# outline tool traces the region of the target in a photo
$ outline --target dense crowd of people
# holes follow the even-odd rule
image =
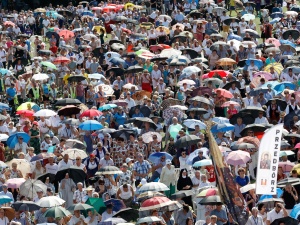
[[[47,7],[25,11],[7,10],[8,5],[2,0],[0,44],[0,97],[0,161],[0,225],[20,225],[52,223],[73,225],[118,224],[126,223],[172,225],[215,225],[232,224],[249,225],[298,224],[300,212],[299,197],[300,191],[299,174],[300,124],[299,59],[297,46],[300,34],[298,21],[300,9],[296,2],[245,1],[233,0],[226,1],[196,0],[187,1],[153,0],[136,2],[120,1],[94,2],[69,3],[67,7],[50,3]],[[265,153],[258,163],[258,152],[261,139],[266,131],[274,125],[284,123],[277,177],[278,186],[276,195],[256,195],[255,187],[257,168],[271,169],[270,153]],[[222,156],[222,162],[234,178],[234,183],[227,183],[227,177],[223,179],[213,157],[216,145]],[[232,192],[233,198],[229,197],[222,188],[224,184],[237,191]]]

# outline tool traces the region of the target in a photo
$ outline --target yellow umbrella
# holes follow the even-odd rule
[[[43,13],[47,12],[46,11],[45,9],[41,8],[36,8],[38,9],[34,10],[34,12]]]
[[[282,74],[280,73],[282,72],[284,68],[283,67],[280,63],[272,63],[270,64],[265,67],[264,66],[264,71],[269,72],[270,72],[270,68],[273,67],[275,72],[278,74]]]
[[[300,164],[298,164],[294,166],[291,171],[294,170],[296,170],[298,175],[300,175]]]
[[[22,103],[17,109],[17,111],[22,110],[30,110],[36,105],[37,107],[37,104],[32,102],[24,102],[26,103]]]
[[[143,27],[147,29],[148,30],[154,25],[150,22],[144,22],[140,24],[140,27]]]
[[[221,66],[231,66],[237,63],[236,62],[236,61],[230,58],[222,58],[220,59],[216,62],[216,63]]]
[[[170,34],[170,32],[169,28],[168,28],[164,26],[160,26],[156,28],[156,31],[160,32],[162,28],[162,30],[167,34]]]
[[[132,3],[126,3],[124,6],[125,11],[127,8],[133,8],[135,5]]]
[[[106,32],[106,31],[105,27],[101,26],[95,26],[91,29],[94,31],[95,29],[97,33],[100,34],[101,34],[101,30],[103,33],[103,30],[105,34]]]

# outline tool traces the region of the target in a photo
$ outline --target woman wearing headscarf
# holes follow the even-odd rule
[[[187,169],[182,169],[180,172],[179,178],[177,184],[177,189],[178,191],[185,190],[191,190],[193,186],[192,180],[191,179],[188,175],[188,173]],[[191,196],[188,196],[181,199],[187,204],[191,206],[193,206]]]
[[[61,182],[61,187],[60,185],[62,198],[63,199],[66,201],[65,206],[67,208],[73,204],[73,198],[74,190],[76,189],[76,185],[72,179],[70,178],[68,173],[66,173],[65,177]]]

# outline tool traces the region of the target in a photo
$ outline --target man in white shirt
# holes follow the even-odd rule
[[[160,92],[158,93],[160,94],[164,94],[165,93],[166,85],[163,80],[163,78],[159,78],[159,82],[156,87],[156,91]]]
[[[27,149],[28,147],[27,143],[23,142],[23,137],[21,136],[18,137],[18,142],[16,144],[14,149],[15,151],[15,153],[23,152],[25,154],[27,153]]]
[[[245,33],[244,29],[245,30],[247,26],[247,23],[243,17],[240,23],[239,21],[239,23],[240,31],[241,35],[245,34]]]
[[[62,170],[70,168],[73,164],[72,160],[69,159],[69,155],[67,154],[66,153],[63,157],[63,161],[62,159],[58,164],[58,170]]]
[[[85,224],[84,219],[86,218],[82,215],[81,215],[79,210],[74,210],[74,214],[71,218],[69,222],[68,221],[67,225],[78,225]]]
[[[244,99],[243,97],[243,101],[246,108],[247,107],[251,105],[253,101],[253,98],[247,93],[245,93],[246,97]]]
[[[251,81],[253,78],[253,74],[257,71],[259,71],[258,67],[255,65],[253,59],[252,61],[251,59],[250,64],[248,67],[248,71],[250,78]]]
[[[126,95],[126,99],[124,100],[128,103],[127,107],[129,111],[132,107],[136,106],[136,105],[135,101],[131,98],[131,96],[130,92],[127,92]]]
[[[4,48],[2,47],[4,46],[0,46],[0,62],[2,62],[4,68],[6,68],[6,58],[7,54]]]
[[[252,213],[253,214],[249,217],[247,222],[246,225],[264,225],[263,218],[259,215],[258,214],[258,209],[255,207],[253,207],[251,211]]]
[[[288,104],[285,110],[286,115],[287,115],[293,111],[298,110],[299,108],[299,106],[295,103],[295,99],[296,98],[292,97],[290,99],[290,104]]]
[[[267,216],[266,225],[270,225],[274,220],[281,218],[286,217],[288,216],[288,212],[287,211],[284,207],[282,203],[277,202],[275,208],[269,212],[268,211]]]
[[[80,203],[84,203],[85,195],[86,197],[86,192],[83,188],[83,185],[80,181],[78,184],[77,182],[77,187],[78,189],[74,192],[73,199],[73,203],[75,204]]]
[[[263,111],[262,113],[260,110],[259,115],[255,120],[254,124],[269,124],[269,123],[266,117],[263,116]]]
[[[155,65],[154,64],[153,69],[151,73],[152,81],[152,86],[155,87],[158,85],[159,81],[160,77],[161,79],[161,75],[162,75],[160,70],[159,70],[157,65]]]
[[[46,173],[55,174],[56,174],[58,170],[58,166],[55,162],[54,164],[54,159],[53,157],[55,156],[51,155],[50,155],[48,159],[49,163],[47,163],[45,167],[46,169]]]
[[[47,119],[44,118],[46,117],[40,117],[40,120],[38,121],[41,137],[42,141],[43,140],[46,133],[47,134],[49,131],[50,126],[51,128],[51,124],[49,120]]]
[[[113,166],[114,164],[113,160],[110,158],[110,153],[108,152],[106,152],[104,157],[102,158],[101,159],[99,163],[100,168],[102,167],[109,166]]]
[[[105,212],[103,212],[101,222],[102,222],[108,219],[113,217],[116,213],[117,212],[113,211],[113,205],[110,204],[105,207],[107,208]]]

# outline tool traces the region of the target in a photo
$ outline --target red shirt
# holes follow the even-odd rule
[[[57,46],[53,46],[48,49],[51,51],[55,54],[56,54],[58,50]]]
[[[209,174],[208,181],[211,182],[215,182],[216,180],[216,176],[214,170],[214,166],[210,165],[211,166],[206,166],[206,170],[207,170]]]

